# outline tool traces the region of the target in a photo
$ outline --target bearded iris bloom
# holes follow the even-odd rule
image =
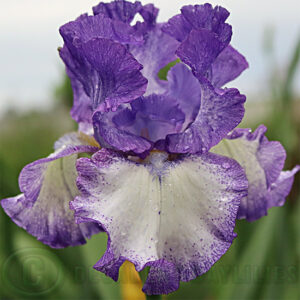
[[[20,174],[19,183],[22,194],[16,197],[2,200],[2,207],[14,222],[49,246],[58,248],[82,244],[93,234],[104,231],[108,234],[107,251],[94,267],[114,279],[118,279],[119,268],[126,260],[133,263],[137,271],[150,267],[143,291],[148,294],[166,294],[178,289],[180,281],[189,281],[206,272],[228,249],[236,236],[234,229],[237,217],[253,221],[266,215],[269,208],[283,205],[293,183],[294,175],[300,168],[296,167],[291,171],[282,171],[286,154],[280,143],[270,141],[265,137],[266,128],[262,125],[253,133],[248,129],[236,128],[243,118],[245,97],[237,89],[223,87],[242,73],[248,66],[246,59],[230,45],[232,29],[226,22],[229,14],[225,8],[208,4],[182,7],[181,13],[162,24],[156,22],[158,11],[152,4],[145,5],[120,0],[109,3],[101,3],[93,8],[94,16],[85,14],[61,27],[60,32],[64,40],[64,45],[60,52],[73,87],[74,101],[71,116],[79,125],[78,132],[67,134],[56,142],[54,153],[25,167]],[[167,66],[167,76],[164,81],[158,73]],[[138,13],[144,20],[131,24]],[[84,152],[93,156],[78,158]]]

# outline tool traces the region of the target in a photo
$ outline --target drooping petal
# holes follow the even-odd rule
[[[243,71],[249,67],[248,63],[244,56],[242,55],[236,50],[231,46],[227,46],[219,55],[216,59],[212,65],[210,80],[214,87],[219,88],[238,77]]]
[[[59,248],[78,245],[85,243],[85,238],[89,238],[93,234],[99,232],[100,228],[97,224],[90,223],[77,225],[74,219],[74,213],[69,207],[69,202],[75,198],[78,194],[78,190],[76,186],[76,180],[77,174],[75,166],[78,153],[92,152],[96,152],[99,148],[91,146],[81,139],[77,133],[73,133],[65,136],[56,143],[57,150],[47,158],[38,160],[24,167],[19,178],[19,184],[22,194],[12,198],[8,198],[1,201],[1,205],[5,211],[17,225],[23,228],[42,242],[54,248]]]
[[[144,137],[153,142],[163,139],[169,134],[173,133],[180,132],[185,119],[185,115],[179,108],[175,99],[167,96],[153,94],[146,97],[142,97],[132,102],[131,103],[132,110],[125,109],[116,115],[113,119],[113,121],[119,129],[124,130],[136,135]]]
[[[140,45],[136,46],[132,45],[129,49],[134,56],[143,66],[142,75],[148,79],[148,83],[147,90],[145,96],[153,93],[165,93],[167,86],[167,82],[159,79],[158,75],[159,71],[169,63],[177,59],[175,52],[178,47],[178,42],[160,30],[162,26],[158,25],[156,27],[149,31],[145,37],[145,42],[141,47]]]
[[[283,206],[285,202],[285,198],[289,195],[294,181],[294,177],[296,173],[300,170],[300,166],[299,165],[295,167],[290,171],[285,171],[281,172],[279,176],[275,182],[271,184],[269,191],[267,206],[267,208],[270,208],[276,206]]]
[[[83,158],[77,161],[78,181],[78,187],[81,193],[71,204],[78,222],[95,221],[99,222],[107,232],[109,237],[108,248],[102,259],[94,267],[117,281],[119,268],[125,260],[132,261],[139,272],[146,266],[150,266],[150,272],[143,290],[148,294],[156,294],[169,293],[177,289],[179,285],[179,280],[188,281],[206,272],[229,248],[235,236],[234,229],[236,215],[241,198],[246,195],[247,181],[242,168],[233,160],[212,154],[206,154],[202,156],[188,156],[177,161],[166,161],[167,155],[162,153],[153,154],[150,158],[150,164],[137,164],[111,151],[103,149],[95,154],[91,159]]]
[[[282,205],[291,188],[294,174],[299,170],[296,168],[291,172],[282,172],[286,156],[285,150],[279,142],[274,141],[270,141],[265,137],[266,127],[261,124],[253,134],[250,129],[237,129],[225,139],[212,149],[212,152],[228,156],[236,160],[245,170],[249,183],[248,196],[242,200],[238,215],[239,218],[245,218],[249,221],[253,221],[267,214],[267,209],[273,206]]]
[[[221,42],[225,44],[229,44],[231,37],[232,31],[230,25],[225,22],[229,15],[228,11],[222,7],[218,6],[212,8],[211,4],[207,3],[203,5],[190,5],[182,7],[181,14],[177,15],[173,17],[164,25],[163,30],[165,32],[176,39],[180,42],[184,41],[193,29],[205,29],[210,31],[216,35]]]
[[[199,111],[201,99],[201,85],[197,79],[188,68],[188,67],[183,64],[176,64],[168,73],[168,78],[167,76],[169,86],[168,91],[168,95],[173,98],[176,99],[176,103],[178,103],[180,108],[185,114],[185,122],[183,126],[184,129],[192,122],[194,121]]]
[[[93,117],[94,133],[95,138],[102,147],[111,148],[125,152],[129,152],[131,151],[137,154],[141,154],[145,152],[149,151],[153,148],[153,144],[148,140],[140,135],[136,135],[124,130],[120,129],[112,120],[116,113],[110,112],[108,113],[96,112]],[[126,117],[131,118],[131,115]],[[129,120],[131,122],[130,118]]]
[[[133,3],[128,1],[121,0],[117,0],[109,3],[104,3],[102,2],[97,5],[93,7],[93,12],[95,15],[102,14],[109,18],[114,20],[118,20],[129,24],[133,19],[136,14],[140,11],[142,7],[141,2],[137,1]]]
[[[83,86],[86,94],[92,99],[93,109],[100,107],[102,110],[111,109],[115,109],[122,103],[126,103],[144,94],[147,85],[147,81],[142,75],[140,71],[142,67],[127,50],[125,46],[107,39],[97,38],[84,43],[78,48],[74,48],[72,54],[64,47],[60,52],[61,56],[68,68],[77,78]]]
[[[204,153],[208,152],[210,148],[218,143],[232,130],[241,122],[244,114],[244,103],[246,99],[244,95],[241,95],[237,89],[224,89],[221,93],[214,90],[208,81],[203,81],[201,85],[201,105],[197,116],[194,122],[182,133],[169,135],[166,140],[168,151],[172,153]]]

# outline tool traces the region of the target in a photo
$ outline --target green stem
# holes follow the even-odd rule
[[[162,295],[146,295],[146,299],[149,300],[158,300],[162,299]]]

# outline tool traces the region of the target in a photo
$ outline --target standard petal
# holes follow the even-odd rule
[[[185,116],[185,122],[183,126],[184,130],[190,123],[194,121],[199,111],[201,99],[201,85],[197,79],[189,69],[188,67],[183,64],[179,63],[172,67],[167,76],[169,86],[168,91],[168,95],[177,100],[175,102],[179,104],[179,108],[184,112]]]
[[[244,114],[244,103],[246,99],[245,95],[241,95],[237,89],[225,89],[220,93],[214,90],[210,83],[204,80],[201,85],[201,105],[197,116],[194,122],[182,133],[169,135],[166,139],[167,146],[167,150],[172,153],[204,153],[208,152],[210,148],[218,143],[232,130],[241,122]]]
[[[212,65],[211,74],[209,78],[214,87],[219,88],[238,77],[243,71],[249,67],[248,63],[244,56],[242,55],[236,50],[231,46],[227,46],[219,55],[216,59]]]
[[[149,96],[139,98],[130,103],[132,110],[126,109],[117,114],[113,119],[113,121],[119,129],[126,131],[138,136],[142,136],[155,143],[159,140],[164,139],[168,134],[180,132],[185,119],[185,115],[179,107],[175,99],[168,96],[153,94]]]
[[[132,3],[128,1],[121,0],[117,0],[109,3],[104,3],[102,2],[97,5],[93,7],[93,12],[95,15],[102,14],[109,18],[113,19],[114,20],[118,20],[129,24],[133,19],[136,14],[137,13],[141,10],[142,6],[140,2],[138,1]]]
[[[99,222],[109,235],[108,249],[102,259],[95,265],[96,269],[117,280],[120,266],[126,260],[132,261],[139,272],[146,266],[150,266],[150,271],[148,279],[144,287],[144,291],[149,294],[170,293],[178,288],[179,280],[188,281],[208,271],[211,267],[229,248],[235,236],[233,231],[237,212],[241,198],[246,195],[247,181],[242,168],[233,160],[212,154],[200,156],[191,155],[177,161],[166,161],[167,155],[162,153],[153,154],[149,159],[149,164],[137,164],[111,151],[101,150],[94,155],[91,159],[83,158],[77,161],[78,181],[78,187],[81,193],[71,204],[78,222],[95,221]],[[156,282],[159,277],[162,283]]]
[[[142,75],[140,71],[142,67],[127,50],[125,46],[107,39],[97,38],[84,43],[78,48],[74,48],[71,52],[64,47],[60,54],[66,65],[72,74],[76,74],[76,78],[83,85],[85,93],[92,99],[93,109],[100,107],[102,110],[111,109],[115,109],[122,103],[126,103],[144,94],[147,86],[147,81]]]
[[[169,63],[177,59],[175,52],[178,47],[178,42],[160,30],[162,26],[158,25],[148,32],[145,37],[145,42],[141,47],[140,45],[136,46],[132,45],[129,49],[134,56],[143,66],[142,75],[148,79],[148,83],[147,90],[145,96],[153,93],[162,93],[166,91],[167,86],[167,82],[163,80],[159,79],[158,75],[159,71]]]
[[[193,29],[206,29],[217,35],[218,38],[222,43],[227,44],[230,42],[232,31],[230,25],[225,22],[229,15],[229,12],[225,9],[223,7],[217,6],[213,8],[211,4],[207,3],[203,5],[190,5],[182,7],[181,14],[175,16],[170,19],[164,26],[162,30],[182,43]]]
[[[220,53],[225,49],[224,44],[218,39],[217,35],[206,29],[201,29],[197,30],[192,30],[188,37],[180,45],[176,52],[179,58],[185,63],[191,67],[195,75],[200,78],[207,76],[207,73],[210,69],[212,64]]]
[[[78,153],[93,152],[97,151],[99,148],[88,145],[78,134],[73,133],[65,136],[56,143],[56,147],[60,147],[52,154],[46,158],[38,160],[24,167],[19,178],[19,184],[22,194],[15,197],[2,200],[1,205],[5,211],[17,225],[23,228],[42,242],[54,248],[59,248],[78,245],[85,243],[85,238],[89,238],[93,234],[99,232],[100,228],[97,224],[90,223],[83,226],[75,223],[73,211],[69,207],[69,203],[79,193],[75,183],[77,175],[75,165]]]
[[[292,184],[294,173],[298,171],[297,167],[291,172],[282,172],[286,156],[285,150],[279,142],[270,141],[265,137],[266,127],[262,125],[253,133],[248,129],[237,129],[215,147],[211,149],[212,152],[224,155],[235,159],[245,170],[249,183],[248,196],[242,200],[238,215],[239,218],[245,218],[249,221],[253,221],[267,214],[267,209],[273,206],[278,206],[283,204],[285,198],[288,194]]]
[[[110,112],[108,113],[96,112],[93,117],[94,134],[95,138],[101,146],[107,148],[111,148],[125,152],[133,152],[136,154],[141,154],[145,152],[149,151],[153,148],[153,144],[148,140],[140,135],[136,135],[127,131],[121,129],[113,122],[113,118],[117,113]],[[127,114],[128,122],[132,122],[131,117],[133,118],[133,116]]]
[[[60,27],[60,33],[69,49],[72,49],[73,47],[77,47],[81,44],[95,38],[104,38],[113,40],[121,43],[128,44],[134,44],[142,42],[142,37],[137,35],[134,29],[129,25],[117,20],[113,20],[107,17],[102,14],[95,16],[88,16],[86,13],[74,21],[72,21]]]

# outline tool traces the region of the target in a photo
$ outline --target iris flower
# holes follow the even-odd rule
[[[209,4],[182,7],[181,12],[166,23],[156,23],[158,9],[151,4],[145,5],[120,0],[109,3],[101,3],[94,7],[92,16],[85,14],[61,27],[60,32],[64,41],[60,54],[72,83],[74,101],[70,116],[80,125],[78,131],[64,136],[55,143],[55,152],[48,157],[29,164],[22,171],[19,178],[21,195],[1,201],[2,206],[13,221],[45,244],[57,248],[83,244],[86,238],[102,230],[108,234],[107,251],[94,267],[117,281],[120,266],[127,260],[133,263],[137,271],[150,267],[143,291],[148,294],[166,294],[178,289],[180,281],[189,281],[208,271],[228,249],[236,236],[234,229],[237,217],[252,221],[266,215],[269,208],[283,205],[292,185],[294,176],[300,167],[296,167],[291,171],[282,171],[286,156],[285,151],[279,142],[268,141],[265,135],[266,129],[262,124],[253,134],[249,129],[235,129],[243,118],[245,97],[237,89],[223,87],[240,75],[248,66],[246,59],[230,44],[233,29],[226,21],[229,15],[227,10],[219,6],[213,7]],[[133,23],[138,14],[144,20]],[[87,157],[84,153],[93,154]]]

